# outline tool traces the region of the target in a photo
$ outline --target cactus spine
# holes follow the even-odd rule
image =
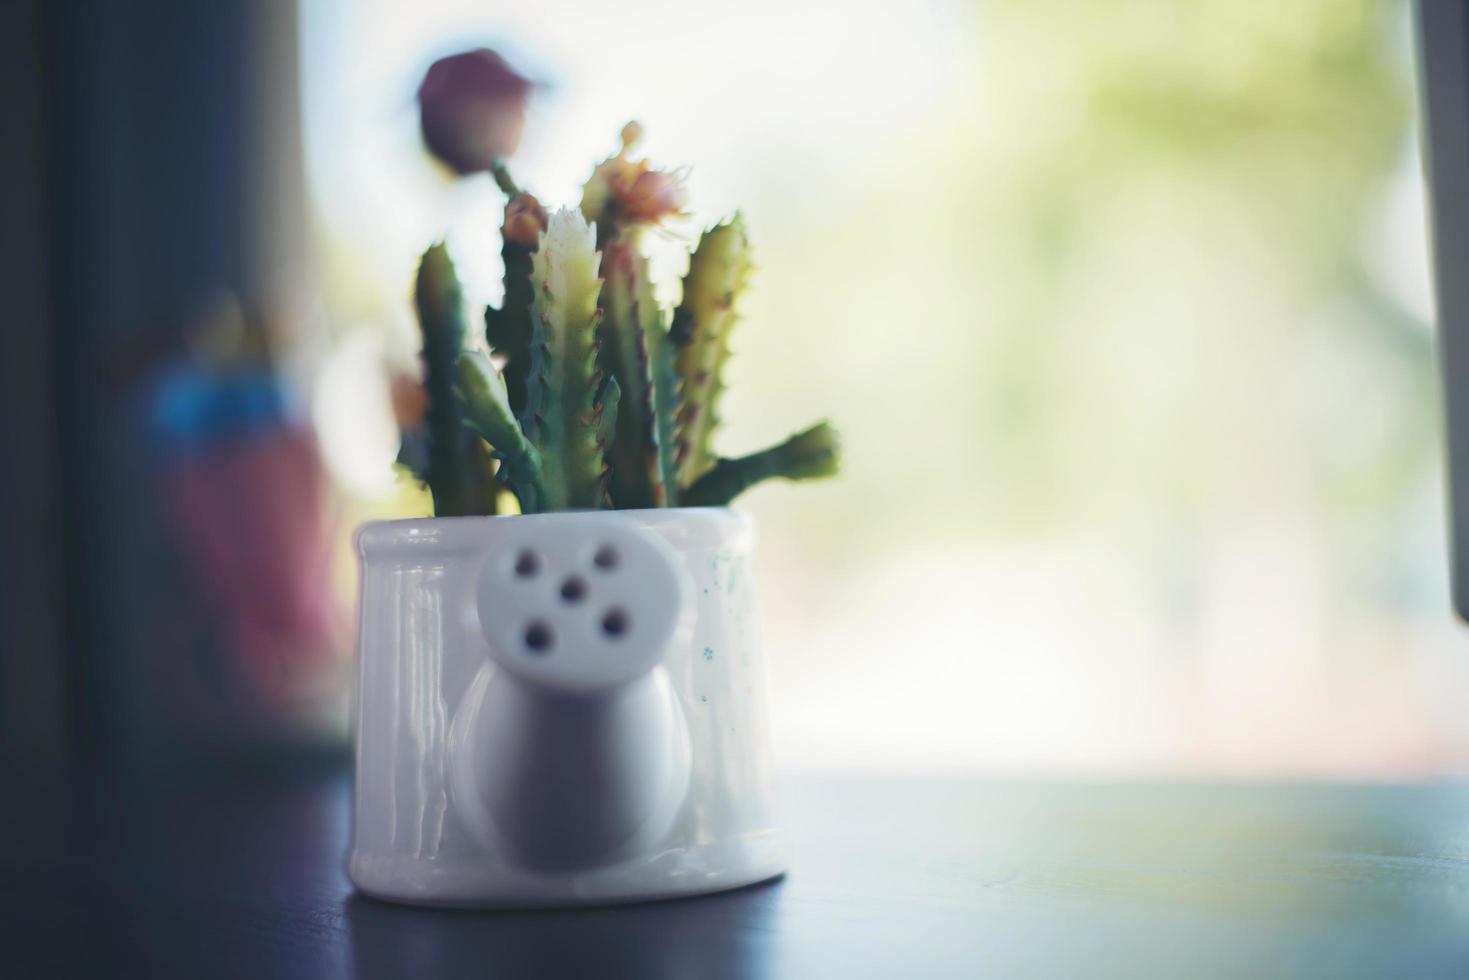
[[[595,226],[589,226],[579,211],[563,208],[552,215],[533,260],[534,295],[527,398],[522,426],[541,457],[543,497],[535,503],[538,510],[562,510],[601,507],[605,493],[605,414],[616,411],[617,385],[604,383],[597,359],[598,298],[603,281],[597,275],[600,256],[595,247]]]
[[[716,459],[711,438],[719,423],[718,403],[725,386],[723,373],[730,354],[729,337],[737,317],[736,302],[746,286],[751,268],[749,243],[742,217],[738,213],[730,221],[705,231],[691,258],[681,303],[673,318],[671,336],[677,348],[676,366],[680,382],[680,404],[678,414],[677,471],[681,485],[690,485],[714,465]]]

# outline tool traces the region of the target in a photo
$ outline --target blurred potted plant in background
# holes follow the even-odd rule
[[[311,424],[294,414],[280,362],[287,331],[282,317],[250,314],[229,300],[194,322],[188,332],[189,343],[155,371],[149,388],[148,417],[162,495],[174,537],[202,606],[178,602],[160,618],[171,632],[208,633],[207,662],[200,655],[184,656],[175,641],[158,644],[163,694],[177,720],[207,744],[296,746],[341,743],[349,644],[345,610],[335,601],[329,581],[332,523],[327,510],[328,480]]]

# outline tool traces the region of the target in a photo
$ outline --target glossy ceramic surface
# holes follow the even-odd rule
[[[349,874],[359,889],[379,897],[427,904],[524,907],[660,898],[736,887],[779,874],[785,869],[775,817],[762,666],[750,567],[754,536],[750,520],[725,509],[676,509],[402,521],[367,525],[359,534],[362,571],[354,825]]]

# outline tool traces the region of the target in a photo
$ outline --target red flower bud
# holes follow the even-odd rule
[[[438,59],[428,70],[418,91],[423,139],[430,151],[461,175],[487,171],[498,160],[510,155],[518,147],[523,132],[526,102],[533,83],[517,73],[496,53],[486,48]]]
[[[544,208],[533,195],[526,192],[517,193],[507,204],[504,213],[503,236],[505,241],[514,243],[528,249],[535,249],[538,245],[540,234],[547,229],[548,217]]]

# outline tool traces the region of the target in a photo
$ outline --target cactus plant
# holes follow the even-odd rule
[[[485,314],[486,338],[492,350],[505,359],[503,371],[511,407],[517,414],[524,409],[530,356],[533,260],[541,232],[546,228],[547,220],[544,210],[532,195],[502,183],[509,195],[502,230],[503,289],[504,295],[500,308],[487,307]]]
[[[552,216],[534,260],[533,275],[535,294],[532,309],[531,359],[523,426],[542,456],[542,482],[546,492],[539,509],[556,510],[600,507],[605,493],[606,412],[616,412],[617,390],[615,381],[603,384],[605,374],[597,364],[599,301],[602,281],[598,274],[600,256],[595,247],[595,227],[588,224],[579,212],[565,207]]]
[[[718,425],[718,401],[725,387],[723,373],[730,354],[729,337],[737,317],[736,302],[746,286],[750,271],[749,244],[742,217],[737,213],[732,220],[704,232],[692,256],[684,284],[683,300],[673,317],[673,339],[678,348],[676,363],[681,383],[681,401],[679,412],[678,478],[690,484],[713,465],[712,435]]]
[[[446,516],[494,512],[494,495],[484,494],[480,445],[464,429],[462,403],[453,390],[456,361],[464,346],[465,326],[462,291],[446,247],[442,242],[431,246],[422,257],[416,281],[415,302],[423,335],[423,353],[427,407],[426,417],[427,457],[423,478],[431,490],[436,514]]]
[[[643,231],[681,213],[685,198],[681,176],[629,158],[642,129],[632,122],[623,130],[621,151],[596,166],[584,189],[580,209],[562,208],[548,218],[537,200],[516,184],[500,159],[489,170],[508,199],[503,224],[504,298],[485,312],[485,338],[493,355],[466,345],[461,291],[445,245],[432,245],[421,262],[416,297],[424,345],[428,453],[419,475],[429,484],[438,515],[492,513],[506,488],[524,513],[573,509],[725,505],[757,482],[776,477],[800,480],[832,475],[839,465],[837,433],[824,421],[774,447],[737,458],[722,458],[713,446],[738,303],[753,270],[746,226],[740,214],[705,231],[691,255],[681,301],[671,317],[658,304],[639,243]]]
[[[610,497],[615,508],[675,506],[677,501],[676,446],[677,383],[673,348],[648,275],[647,262],[629,239],[620,238],[607,246],[602,263],[605,282],[603,289],[602,355],[608,374],[619,382],[623,396],[610,455],[611,471]]]

